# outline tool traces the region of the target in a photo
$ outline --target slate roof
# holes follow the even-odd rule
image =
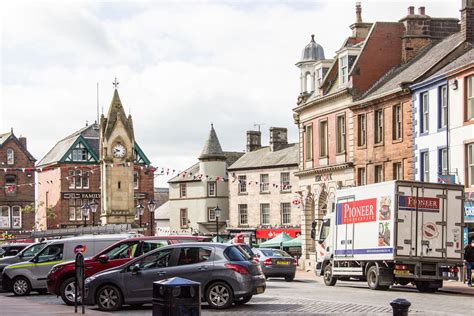
[[[243,156],[228,168],[229,171],[236,170],[249,169],[272,168],[276,167],[293,165],[297,166],[299,162],[299,148],[297,143],[293,143],[295,144],[290,144],[285,148],[275,151],[271,151],[269,146],[253,151],[245,153]]]
[[[154,219],[157,220],[168,220],[170,219],[169,206],[169,201],[166,201],[166,202],[157,208],[154,213]]]
[[[10,132],[6,133],[0,134],[0,147],[2,146],[5,141],[6,143],[7,138],[8,140],[9,138],[12,134],[13,133]]]
[[[2,147],[5,142],[11,138],[17,143],[19,147],[23,149],[24,152],[27,156],[30,161],[36,161],[36,160],[28,150],[23,145],[14,134],[13,132],[9,132],[1,134],[0,135],[0,148]]]
[[[226,158],[222,149],[216,133],[214,129],[213,124],[211,124],[211,128],[209,136],[205,144],[201,154],[198,159],[222,159]]]
[[[467,51],[462,55],[445,66],[435,73],[432,77],[436,77],[437,76],[446,74],[450,72],[474,63],[474,48],[471,43],[471,46],[468,51]]]
[[[430,44],[419,52],[418,54],[406,63],[396,66],[370,88],[360,99],[361,101],[371,99],[392,92],[401,91],[401,83],[411,83],[428,70],[435,65],[456,47],[463,42],[463,37],[460,31],[437,43]]]

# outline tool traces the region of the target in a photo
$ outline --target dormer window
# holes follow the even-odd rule
[[[9,165],[13,165],[14,163],[14,152],[12,148],[8,148],[7,151],[7,164]]]
[[[345,86],[347,84],[348,80],[348,57],[346,54],[346,56],[339,58],[340,70],[340,74],[341,86]]]
[[[77,148],[72,151],[72,160],[75,161],[87,161],[87,150],[84,148]]]

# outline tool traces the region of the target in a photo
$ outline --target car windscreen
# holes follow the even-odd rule
[[[251,259],[251,256],[244,250],[239,246],[231,246],[227,248],[226,248],[224,252],[225,257],[230,261],[247,261]]]
[[[31,257],[37,254],[41,249],[45,247],[46,243],[45,242],[41,242],[41,243],[34,244],[29,246],[23,250],[22,249],[21,256],[26,257]]]
[[[259,250],[267,257],[291,257],[289,254],[284,251],[276,249],[269,250],[265,250],[261,249]]]

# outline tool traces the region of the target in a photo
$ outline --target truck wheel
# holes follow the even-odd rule
[[[25,296],[29,295],[32,288],[30,283],[29,280],[24,277],[19,276],[21,277],[14,278],[12,286],[13,292],[15,296]]]
[[[324,282],[326,286],[333,286],[336,284],[337,280],[332,274],[332,266],[331,264],[327,264],[324,269]]]
[[[367,282],[370,289],[375,290],[387,290],[389,287],[389,285],[381,285],[380,282],[380,275],[379,275],[377,266],[372,266],[368,269],[367,274]]]
[[[419,292],[426,293],[435,293],[438,289],[438,287],[430,287],[430,282],[428,281],[417,281],[415,284]]]

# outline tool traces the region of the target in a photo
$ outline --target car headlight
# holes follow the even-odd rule
[[[91,277],[86,278],[84,282],[86,283],[84,284],[88,284],[97,278],[95,276],[91,276]]]
[[[58,271],[63,267],[60,266],[53,266],[49,273],[50,274],[56,273]]]

